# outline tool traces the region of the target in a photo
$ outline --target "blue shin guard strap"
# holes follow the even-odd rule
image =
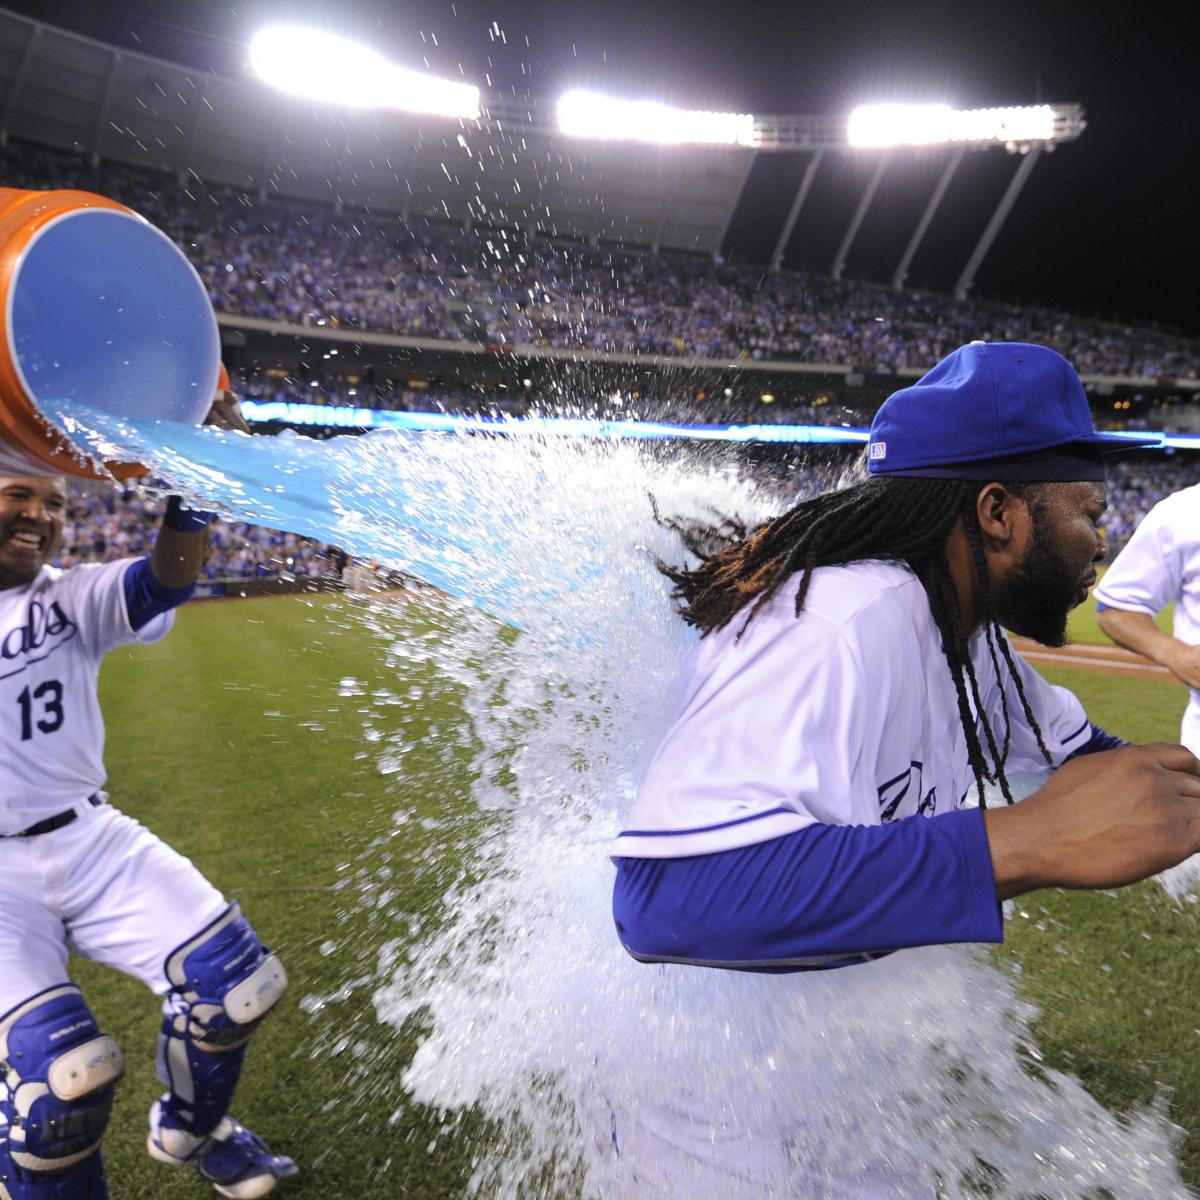
[[[287,977],[278,959],[265,948],[234,902],[223,914],[169,955],[164,966],[171,990],[187,1007],[189,1034],[200,1048],[217,1052],[229,1050],[247,1040],[256,1026],[286,990]]]
[[[6,1156],[6,1144],[4,1134],[0,1130],[0,1196],[7,1196],[14,1200],[110,1200],[102,1150],[96,1150],[81,1162],[64,1172],[51,1175],[27,1172],[15,1166]]]
[[[229,1108],[240,1073],[247,1040],[286,989],[286,975],[277,958],[263,945],[234,902],[213,922],[167,956],[165,971],[171,989],[165,1001],[158,1071],[171,1092],[160,1104],[166,1142],[171,1131],[205,1136],[213,1132]]]
[[[200,1050],[188,1033],[186,1014],[175,1012],[164,1016],[160,1046],[159,1072],[170,1093],[160,1102],[165,1129],[177,1129],[191,1135],[206,1136],[214,1131],[230,1108],[245,1057],[245,1044],[221,1053]]]

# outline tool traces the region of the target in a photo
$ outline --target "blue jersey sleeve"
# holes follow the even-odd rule
[[[1089,740],[1068,755],[1066,761],[1080,756],[1119,748],[1130,744],[1091,722]]]
[[[141,558],[132,563],[123,576],[125,600],[131,628],[136,632],[147,624],[155,617],[181,604],[191,596],[195,587],[194,583],[184,588],[169,588],[158,581],[153,574],[148,558]]]
[[[800,970],[848,965],[900,949],[932,944],[1003,941],[1003,927],[982,811],[967,808],[932,818],[917,815],[884,825],[813,825],[785,836],[742,848],[680,858],[620,858],[614,894],[614,917],[622,944],[636,959],[760,971]]]

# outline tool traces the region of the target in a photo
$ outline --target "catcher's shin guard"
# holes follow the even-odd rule
[[[182,1159],[189,1156],[200,1140],[212,1134],[228,1111],[241,1069],[246,1043],[259,1023],[282,996],[288,983],[281,962],[262,945],[234,902],[219,918],[168,956],[165,970],[171,989],[164,1001],[164,1017],[159,1046],[159,1075],[171,1091],[159,1101],[156,1133],[164,1150]]]
[[[115,1085],[123,1073],[123,1058],[114,1039],[100,1032],[77,987],[66,983],[40,993],[0,1018],[0,1200],[108,1200],[100,1143],[110,1115]]]

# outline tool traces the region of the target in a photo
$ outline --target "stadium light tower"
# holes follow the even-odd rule
[[[569,136],[666,144],[705,144],[739,146],[754,146],[756,140],[754,115],[681,109],[650,101],[635,101],[612,98],[585,91],[577,90],[565,93],[557,103],[558,130]]]
[[[859,148],[886,148],[908,145],[916,146],[955,143],[996,143],[1012,146],[1055,139],[1055,109],[1050,105],[964,110],[956,110],[945,104],[877,104],[858,107],[850,115],[847,127],[847,139],[851,146]]]
[[[473,120],[480,116],[479,89],[471,85],[444,80],[395,65],[369,46],[312,27],[285,25],[266,28],[253,37],[250,47],[250,66],[260,78],[280,90],[312,100],[358,108],[392,108],[410,112]]]
[[[966,150],[998,145],[1023,157],[955,284],[955,296],[965,299],[974,283],[976,273],[1028,179],[1041,153],[1058,142],[1076,139],[1085,126],[1080,105],[1050,104],[957,110],[946,104],[877,104],[858,107],[850,115],[846,129],[846,141],[852,149],[891,151],[898,147],[955,146],[894,272],[893,287],[901,291],[913,260]],[[832,269],[835,278],[839,278],[852,241],[873,191],[869,186]],[[876,184],[886,162],[882,158],[872,179]]]

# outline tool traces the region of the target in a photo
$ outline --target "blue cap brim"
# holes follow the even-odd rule
[[[982,482],[993,481],[1019,483],[1083,482],[1105,482],[1107,473],[1106,462],[1108,457],[1123,450],[1137,450],[1158,444],[1157,439],[1116,437],[1094,434],[1077,438],[1063,444],[1017,454],[969,460],[957,463],[927,464],[915,467],[891,469],[879,461],[869,461],[868,468],[869,475]]]
[[[1074,439],[1075,443],[1094,445],[1100,448],[1103,453],[1112,453],[1124,450],[1133,450],[1141,448],[1159,447],[1163,445],[1163,434],[1112,432],[1108,433],[1099,433]]]

